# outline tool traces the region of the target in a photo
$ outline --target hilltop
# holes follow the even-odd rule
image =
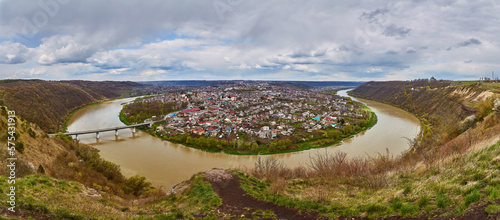
[[[0,83],[0,102],[15,110],[18,115],[39,126],[44,131],[48,133],[53,133],[62,130],[64,121],[71,112],[86,105],[97,102],[130,95],[133,90],[145,87],[141,84],[132,82],[122,82],[106,81],[102,82],[84,81],[54,81],[32,80],[2,80]]]

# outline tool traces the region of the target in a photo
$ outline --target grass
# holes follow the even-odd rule
[[[177,195],[173,195],[162,200],[145,203],[138,200],[134,201],[114,200],[115,197],[102,192],[101,197],[94,198],[86,196],[85,192],[88,192],[88,188],[76,182],[56,179],[50,177],[37,175],[30,175],[25,177],[16,179],[16,209],[37,213],[54,218],[77,219],[182,219],[187,218],[191,219],[199,215],[205,215],[211,210],[220,205],[222,201],[213,191],[209,183],[203,180],[200,175],[195,175],[190,181],[190,186],[183,194]],[[0,175],[0,189],[7,189],[8,185],[6,177]],[[0,197],[3,201],[7,201],[6,193],[1,193]],[[263,213],[263,216],[271,216],[275,213]],[[7,208],[7,203],[0,205],[3,208]]]
[[[16,196],[18,208],[31,212],[35,212],[58,218],[69,218],[74,219],[93,218],[97,219],[102,218],[116,218],[116,216],[127,216],[116,210],[111,205],[108,200],[101,200],[97,202],[93,199],[85,196],[81,193],[88,189],[76,182],[54,179],[46,176],[30,175],[22,178],[16,179]],[[1,187],[6,189],[7,185],[7,179],[1,175],[0,179]],[[6,195],[2,194],[0,198],[6,202]]]
[[[488,207],[484,210],[488,213],[491,214],[495,214],[500,213],[500,207],[499,205],[495,205],[494,204],[487,206]]]
[[[391,172],[384,177],[388,184],[378,188],[371,188],[368,183],[361,183],[358,177],[353,177],[338,176],[331,178],[316,176],[310,167],[305,172],[304,177],[296,177],[292,174],[283,175],[278,173],[287,173],[286,168],[278,168],[269,175],[264,175],[259,179],[239,171],[234,171],[241,179],[242,187],[246,192],[255,197],[262,200],[307,211],[314,211],[320,213],[324,217],[333,218],[365,215],[369,217],[379,217],[397,215],[405,217],[436,213],[444,216],[459,215],[476,206],[483,201],[498,201],[500,193],[500,141],[495,144],[473,153],[467,153],[457,156],[461,158],[422,171],[395,171],[391,168]],[[499,207],[491,204],[487,209],[487,213],[496,213]],[[277,183],[284,184],[281,191],[275,191]],[[348,180],[352,178],[360,183],[354,184]]]
[[[480,84],[485,87],[489,90],[495,93],[500,94],[500,83],[494,83],[490,82],[490,83],[489,83],[484,82]]]
[[[467,207],[471,204],[480,200],[482,196],[481,195],[478,191],[479,190],[475,189],[467,195],[465,196],[464,201],[464,205]]]
[[[488,90],[495,93],[499,94],[500,92],[500,83],[496,82],[497,83],[489,82],[470,81],[453,81],[452,83],[456,85],[465,86],[466,86],[478,83],[480,87]]]
[[[478,82],[479,81],[452,81],[453,84],[458,85],[471,85]]]

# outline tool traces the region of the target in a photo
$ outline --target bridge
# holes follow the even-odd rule
[[[94,133],[96,134],[96,138],[99,138],[99,133],[102,132],[111,131],[115,131],[115,136],[118,136],[118,130],[132,128],[132,133],[135,133],[136,131],[135,127],[147,126],[151,127],[154,122],[159,122],[157,121],[152,121],[148,122],[131,125],[123,126],[108,128],[101,129],[97,129],[81,131],[64,133],[64,135],[72,136],[75,135],[75,139],[78,140],[79,140],[78,135],[89,134]]]

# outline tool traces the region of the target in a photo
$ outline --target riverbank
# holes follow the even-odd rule
[[[116,100],[114,99],[110,100],[105,100],[96,102],[78,107],[71,111],[64,121],[62,130],[65,134],[67,131],[67,127],[68,123],[73,115],[80,110],[87,108],[91,106],[93,106],[105,103],[106,102]],[[121,98],[116,98],[119,99]]]
[[[156,123],[150,128],[140,128],[145,132],[155,137],[172,142],[181,144],[193,148],[209,152],[221,152],[234,155],[264,155],[288,153],[326,147],[339,144],[344,140],[352,138],[356,135],[373,127],[377,122],[377,116],[371,109],[362,103],[356,102],[358,105],[363,107],[357,110],[366,115],[366,119],[358,119],[348,118],[354,123],[351,125],[346,125],[341,128],[332,128],[316,131],[314,136],[311,132],[310,136],[301,140],[295,137],[286,137],[268,141],[271,143],[265,144],[259,143],[259,141],[254,141],[242,140],[246,134],[234,135],[226,138],[206,137],[199,135],[191,134],[187,133],[175,135],[171,135],[163,133],[159,133],[156,129],[162,123]],[[121,122],[128,125],[132,124],[125,115],[122,110],[119,117]],[[298,127],[304,122],[292,125]],[[345,121],[342,118],[342,123]]]

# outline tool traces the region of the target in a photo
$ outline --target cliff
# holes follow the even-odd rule
[[[475,114],[478,110],[478,106],[483,102],[492,102],[491,98],[494,94],[482,88],[475,84],[464,86],[455,85],[450,81],[418,80],[412,81],[368,82],[358,87],[350,93],[354,96],[377,101],[392,105],[403,109],[414,114],[421,119],[426,144],[431,145],[442,144],[450,140],[460,134],[459,124],[468,116]]]

